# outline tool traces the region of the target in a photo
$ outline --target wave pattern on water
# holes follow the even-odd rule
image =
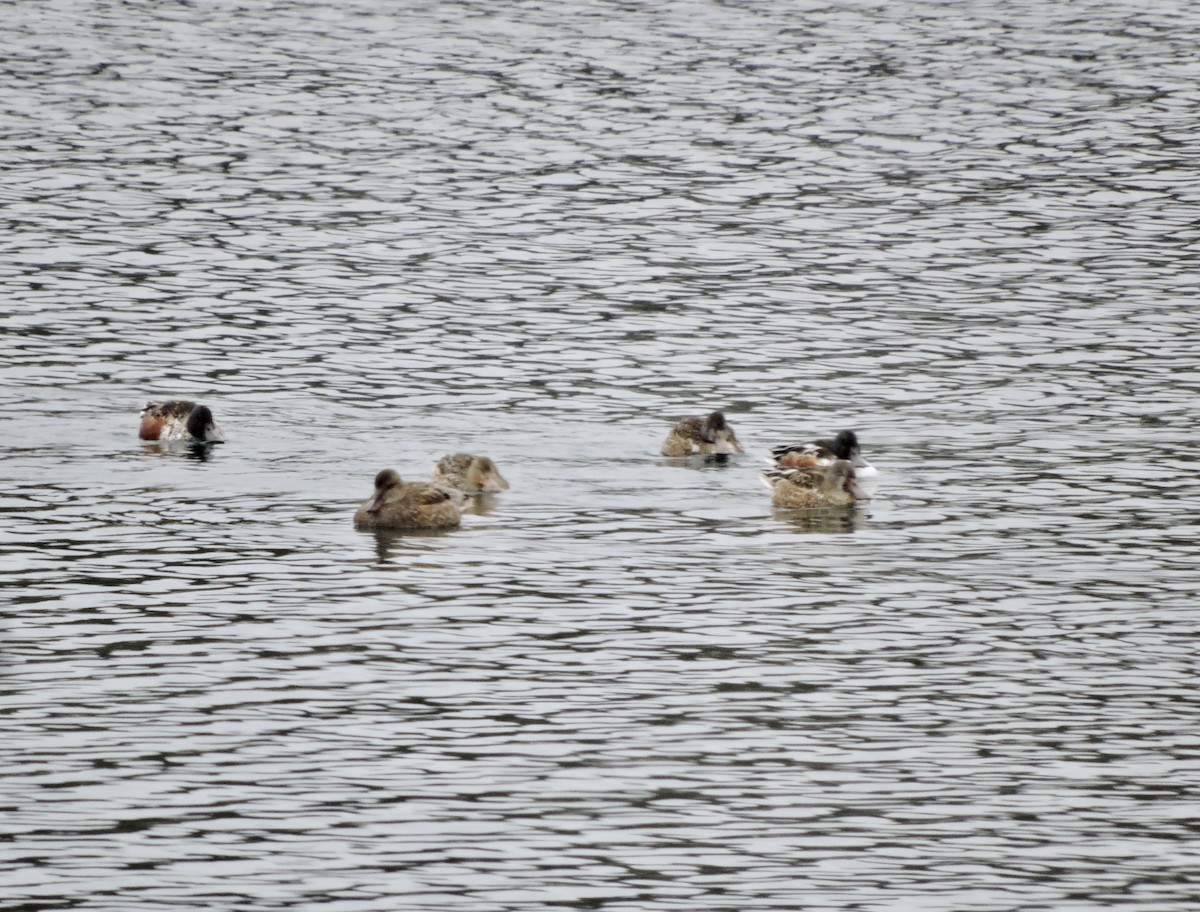
[[[1177,912],[1196,907],[1196,498],[1196,274],[1197,12],[1185,3],[1140,6],[1110,0],[972,5],[477,3],[129,4],[89,9],[54,1],[10,9],[1,79],[0,452],[6,469],[0,549],[4,749],[0,892],[14,908],[646,909],[1087,910],[1110,906]],[[421,536],[355,532],[348,519],[383,465],[422,479],[440,453],[487,450],[513,489],[471,507],[460,530]],[[882,473],[873,501],[855,510],[775,511],[757,476],[770,445],[855,427]],[[136,411],[150,398],[185,395],[212,404],[230,442],[203,448],[137,442]],[[724,407],[749,453],[726,461],[660,460],[656,448],[676,418]]]

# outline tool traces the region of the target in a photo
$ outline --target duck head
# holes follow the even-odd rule
[[[376,476],[374,481],[375,491],[375,497],[366,511],[372,514],[377,513],[385,503],[388,495],[402,484],[399,474],[393,469],[386,469],[380,471]]]
[[[701,436],[706,442],[711,444],[728,437],[729,428],[724,415],[719,411],[714,411],[707,418],[701,431]]]
[[[188,434],[197,440],[213,442],[222,442],[223,438],[216,428],[216,424],[211,411],[207,406],[197,405],[188,416],[186,427]]]
[[[492,492],[509,489],[509,484],[500,473],[494,462],[487,456],[477,456],[471,461],[466,474],[468,482],[472,487],[476,487],[485,492]]]
[[[855,468],[871,468],[870,463],[862,456],[860,446],[855,432],[851,430],[844,430],[838,433],[834,441],[834,454],[837,458],[849,460]]]
[[[852,463],[846,460],[840,460],[833,465],[834,478],[840,482],[841,489],[856,500],[870,500],[864,489],[858,484]]]

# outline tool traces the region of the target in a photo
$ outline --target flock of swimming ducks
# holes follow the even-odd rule
[[[459,525],[465,496],[493,494],[510,487],[490,457],[471,454],[450,454],[436,462],[430,482],[404,482],[394,469],[382,469],[374,479],[374,496],[357,509],[354,524],[365,529],[418,529],[445,528]],[[768,460],[771,467],[760,476],[772,493],[772,504],[786,508],[807,508],[850,505],[869,499],[858,482],[858,476],[875,474],[875,470],[863,457],[855,432],[844,429],[833,438],[774,447]],[[144,440],[204,443],[225,441],[223,432],[208,407],[184,399],[148,404],[141,413],[140,438]],[[722,412],[716,411],[706,416],[684,418],[673,427],[661,447],[661,455],[672,458],[744,454],[744,450]]]

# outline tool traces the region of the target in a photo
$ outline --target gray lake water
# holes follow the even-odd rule
[[[1200,906],[1200,566],[1197,561],[1200,220],[1200,7],[1183,1],[927,2],[78,2],[6,4],[0,70],[0,451],[4,480],[0,534],[0,910],[22,910],[759,910],[1189,912]],[[434,458],[457,449],[491,454],[513,486],[438,536],[357,533],[349,519],[381,467],[424,479]],[[757,476],[769,447],[855,427],[879,473],[872,502],[851,510],[776,512]],[[209,403],[229,440],[206,449],[140,443],[136,415],[146,400],[174,397]],[[724,463],[662,460],[657,447],[675,419],[723,407],[749,452]]]

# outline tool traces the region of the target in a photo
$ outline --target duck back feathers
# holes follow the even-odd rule
[[[828,465],[837,460],[848,460],[860,477],[876,474],[877,470],[863,457],[856,433],[851,430],[843,430],[833,438],[820,439],[808,442],[772,447],[770,462],[776,466],[799,468],[816,465]]]
[[[780,507],[805,508],[850,505],[869,498],[857,483],[853,466],[849,461],[839,459],[823,465],[814,465],[798,468],[785,467],[767,470],[762,476],[763,481],[772,491],[772,504]]]

